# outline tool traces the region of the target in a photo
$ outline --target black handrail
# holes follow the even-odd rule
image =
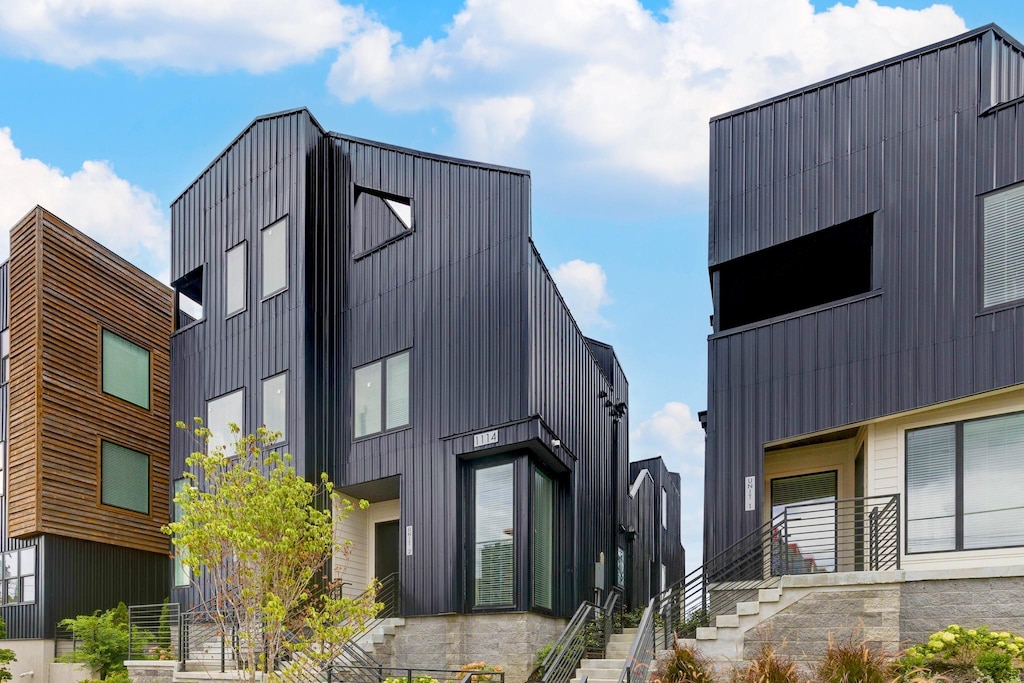
[[[588,638],[588,628],[602,609],[593,603],[586,601],[581,603],[558,639],[542,663],[541,667],[543,671],[542,683],[567,683],[578,666],[586,651]]]
[[[608,596],[603,607],[601,651],[602,656],[606,653],[609,642],[614,632],[614,614],[621,603],[622,599],[622,594],[620,589],[616,588],[612,588],[609,592]]]
[[[658,603],[658,597],[654,596],[649,602],[642,616],[625,662],[618,678],[618,683],[644,683],[648,677],[651,664],[655,657],[655,615]]]

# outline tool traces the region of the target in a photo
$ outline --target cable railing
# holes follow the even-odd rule
[[[772,519],[721,552],[658,595],[656,611],[662,624],[660,646],[669,647],[673,636],[695,638],[697,628],[711,625],[716,616],[733,612],[738,603],[756,600],[760,589],[777,585],[780,576],[898,569],[900,565],[900,495],[895,494],[839,500],[825,499],[790,505]]]
[[[657,596],[651,599],[642,616],[622,670],[618,679],[618,683],[643,683],[647,680],[651,667],[656,655],[656,630],[655,616],[659,602]]]
[[[602,610],[602,617],[600,621],[601,629],[598,654],[603,657],[606,651],[611,638],[614,633],[615,625],[614,615],[621,606],[622,602],[622,593],[619,588],[613,587],[609,592]]]
[[[135,605],[128,608],[129,624],[129,636],[128,647],[129,659],[138,660],[175,660],[179,658],[181,645],[180,608],[179,603],[160,603],[147,605]]]
[[[505,683],[504,671],[486,669],[474,670],[460,669],[456,670],[426,669],[386,667],[361,667],[350,665],[332,665],[326,669],[323,680],[329,683],[347,683],[354,680],[375,680],[381,683]],[[371,678],[362,678],[361,674]]]
[[[590,627],[601,612],[601,607],[586,600],[580,605],[541,665],[542,674],[542,683],[567,683],[570,679],[587,651],[592,632]]]

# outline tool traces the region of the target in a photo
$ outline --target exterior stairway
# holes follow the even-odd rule
[[[570,683],[580,683],[585,675],[589,683],[617,683],[624,667],[633,640],[637,631],[637,628],[625,628],[621,634],[613,634],[610,639],[603,659],[583,659]]]
[[[743,658],[744,635],[749,629],[754,628],[783,609],[788,603],[783,604],[781,587],[759,589],[757,600],[737,603],[734,613],[715,616],[715,626],[696,628],[696,639],[683,639],[683,643],[698,647],[703,654],[713,661],[740,662]]]
[[[398,617],[384,618],[368,632],[363,635],[356,643],[366,653],[372,656],[384,666],[388,666],[393,654],[393,641],[397,628],[404,626],[406,619]]]

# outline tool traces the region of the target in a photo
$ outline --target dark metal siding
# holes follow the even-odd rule
[[[659,565],[664,564],[666,568],[666,588],[683,578],[685,571],[685,552],[681,542],[681,491],[679,473],[669,472],[661,456],[629,463],[630,487],[643,470],[647,470],[651,478],[644,478],[636,497],[630,504],[629,522],[637,531],[630,565],[635,582],[630,595],[633,607],[644,605],[651,596],[659,590],[660,570]],[[662,525],[662,488],[667,492],[668,509],[666,515],[667,526]]]
[[[1019,102],[985,116],[987,77],[1000,86],[1000,100],[1020,94],[1021,51],[990,30],[893,60],[712,122],[709,264],[712,271],[723,262],[871,212],[875,219],[872,294],[732,331],[718,331],[709,338],[709,384],[705,487],[705,557],[752,531],[762,518],[759,486],[757,511],[743,512],[744,476],[763,477],[763,444],[1024,382],[1024,306],[990,312],[980,311],[977,241],[978,194],[1024,179],[1024,165],[1019,154],[1024,108]]]

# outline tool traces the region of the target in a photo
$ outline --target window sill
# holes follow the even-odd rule
[[[877,289],[817,306],[750,323],[713,333],[708,336],[709,341],[715,340],[782,322],[820,313],[824,311],[879,297],[884,294],[884,289]]]
[[[380,437],[385,436],[412,429],[411,423],[403,426],[393,428],[389,430],[374,432],[373,433],[357,437],[353,437],[353,443],[357,443]]]
[[[192,329],[206,322],[206,317],[195,320],[187,325],[179,328],[172,333],[172,337]]]
[[[269,301],[283,294],[289,290],[289,286],[286,286],[268,294],[262,296],[261,300],[261,304]]]

